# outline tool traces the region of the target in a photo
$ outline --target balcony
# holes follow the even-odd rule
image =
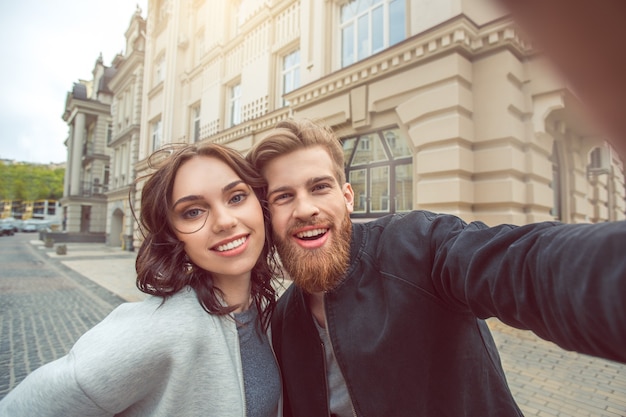
[[[104,195],[108,190],[108,185],[95,181],[81,181],[81,185],[80,194],[81,197],[104,197]]]

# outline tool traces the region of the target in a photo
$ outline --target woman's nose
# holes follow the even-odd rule
[[[214,210],[214,217],[212,225],[212,229],[214,233],[219,233],[230,229],[236,226],[238,223],[237,217],[232,214],[228,209],[220,209],[218,210]]]

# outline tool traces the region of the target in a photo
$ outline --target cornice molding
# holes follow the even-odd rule
[[[124,129],[111,140],[107,145],[109,147],[114,147],[119,145],[125,142],[129,142],[132,140],[133,134],[139,135],[140,129],[140,124],[131,124]]]
[[[450,53],[456,51],[472,59],[506,47],[519,57],[531,56],[535,52],[511,20],[505,19],[480,27],[463,14],[427,31],[414,36],[377,54],[308,84],[284,96],[294,109],[318,100],[342,93],[360,85],[372,82],[387,76],[392,72],[398,72]]]
[[[290,108],[282,108],[275,111],[245,122],[211,136],[201,139],[204,141],[214,143],[227,144],[247,136],[256,134],[273,128],[279,121],[287,119],[290,114]]]

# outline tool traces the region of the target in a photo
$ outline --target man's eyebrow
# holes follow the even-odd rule
[[[326,181],[336,183],[335,178],[331,175],[324,175],[326,176],[315,177],[309,178],[305,183],[306,187],[310,187],[317,183]],[[285,185],[285,186],[278,187],[267,192],[267,197],[270,197],[271,195],[291,190],[294,187]]]
[[[271,195],[281,193],[289,190],[292,188],[289,186],[282,186],[272,190],[268,190],[267,195],[268,199]]]
[[[200,195],[190,195],[179,198],[173,205],[172,208],[174,208],[179,204],[186,202],[193,201],[202,200],[204,197]],[[222,188],[222,192],[225,193],[236,187],[240,184],[244,184],[246,183],[242,180],[237,180],[228,184]]]
[[[317,183],[326,181],[335,182],[335,178],[331,175],[324,175],[326,176],[315,177],[310,179],[306,182],[307,186],[311,186]]]

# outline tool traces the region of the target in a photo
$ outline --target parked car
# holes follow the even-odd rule
[[[10,218],[0,219],[0,235],[5,236],[3,235],[8,235],[10,236],[14,235],[15,231],[15,225],[12,219]]]
[[[27,220],[23,222],[21,226],[21,231],[24,232],[36,232],[37,230],[37,225],[34,223],[30,221]]]
[[[46,230],[50,226],[51,222],[46,220],[38,219],[27,219],[29,220],[24,220],[21,226],[21,232],[36,232]]]

